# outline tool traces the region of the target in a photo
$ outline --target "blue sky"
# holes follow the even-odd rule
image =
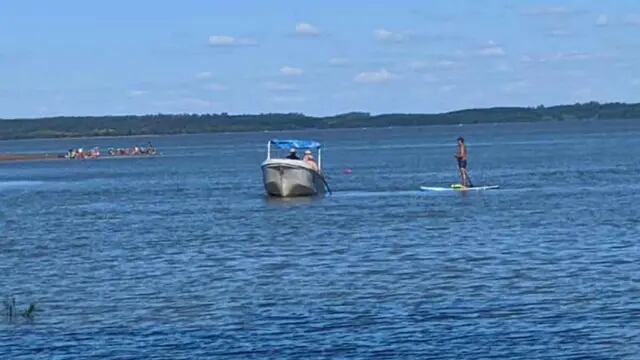
[[[402,1],[198,1],[194,0],[168,1],[4,0],[0,2],[0,114],[1,118],[78,115],[166,113],[221,113],[301,112],[317,116],[351,111],[428,113],[476,107],[573,103],[593,100],[636,102],[640,91],[640,2],[636,1]]]

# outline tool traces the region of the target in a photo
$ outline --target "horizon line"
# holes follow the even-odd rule
[[[593,104],[604,105],[640,105],[640,102],[620,102],[616,101],[602,102],[593,100],[584,102],[577,102],[572,104],[564,103],[549,105],[544,104],[523,106],[507,105],[499,105],[487,107],[475,107],[465,108],[440,112],[395,112],[373,113],[367,111],[357,110],[332,114],[333,115],[309,115],[302,112],[291,111],[287,112],[238,113],[229,113],[224,111],[217,113],[200,113],[196,112],[190,113],[186,112],[182,113],[174,113],[116,114],[88,115],[48,115],[37,117],[18,117],[10,118],[0,117],[0,121],[43,120],[57,118],[93,118],[116,117],[134,117],[157,116],[213,116],[227,116],[231,117],[242,116],[283,115],[300,115],[309,118],[325,118],[351,114],[365,114],[370,117],[389,115],[443,115],[460,112],[469,111],[500,109],[524,109],[551,108],[565,106],[573,106]]]

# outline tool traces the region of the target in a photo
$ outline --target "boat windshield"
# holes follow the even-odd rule
[[[316,161],[318,170],[322,169],[322,146],[319,142],[311,140],[285,140],[273,139],[268,142],[267,151],[267,160],[272,159],[272,147],[282,150],[286,150],[288,155],[283,157],[287,159],[298,160],[303,160],[305,155],[298,153],[301,149],[304,153],[315,150],[317,153],[317,158],[313,158],[313,154],[308,154],[312,156],[311,159]]]
[[[319,142],[310,140],[284,140],[274,139],[270,141],[271,145],[283,150],[296,149],[317,149],[321,148],[321,144]]]

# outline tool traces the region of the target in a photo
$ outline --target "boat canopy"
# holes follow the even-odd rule
[[[286,140],[273,139],[268,142],[267,147],[267,160],[271,160],[272,145],[279,149],[290,150],[288,149],[316,150],[318,157],[317,161],[319,169],[322,169],[322,146],[319,142],[310,140],[296,140],[292,139]]]
[[[270,144],[278,148],[287,150],[292,148],[299,149],[317,149],[321,148],[321,144],[317,141],[305,140],[295,140],[293,139],[287,140],[271,139]]]

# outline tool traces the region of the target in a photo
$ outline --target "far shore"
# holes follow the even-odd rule
[[[592,102],[550,106],[478,108],[433,114],[408,113],[372,114],[365,112],[353,112],[329,116],[310,116],[300,113],[278,113],[233,115],[225,113],[215,114],[168,114],[101,116],[65,116],[31,119],[0,119],[0,140],[92,138],[149,137],[168,135],[186,135],[197,134],[294,131],[305,131],[327,129],[343,129],[462,125],[548,122],[582,120],[606,121],[611,120],[640,119],[640,103],[600,103]]]

